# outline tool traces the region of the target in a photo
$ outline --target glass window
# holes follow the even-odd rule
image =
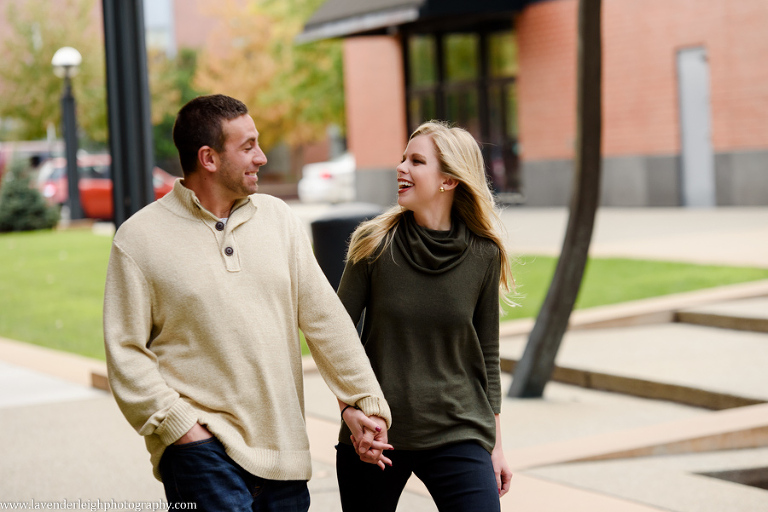
[[[498,141],[503,140],[504,136],[503,126],[504,122],[502,115],[504,111],[502,104],[502,87],[498,85],[491,85],[488,89],[489,134],[492,142],[494,145]]]
[[[507,77],[516,76],[518,72],[517,43],[512,31],[489,33],[488,40],[488,46],[489,72],[492,77]]]
[[[426,121],[438,118],[436,110],[435,99],[433,94],[422,94],[420,95],[411,97],[409,103],[409,124],[411,127],[415,127]]]
[[[451,91],[446,93],[446,119],[459,125],[464,128],[477,138],[481,138],[481,134],[478,113],[478,94],[476,88]]]
[[[408,61],[408,77],[407,100],[409,129],[413,130],[422,122],[432,119],[443,119],[466,129],[479,141],[483,142],[483,152],[489,179],[498,194],[515,193],[520,191],[519,159],[517,142],[518,132],[518,109],[515,78],[518,72],[517,47],[513,29],[499,29],[500,25],[496,24],[484,30],[444,33],[412,34],[406,38]]]
[[[435,38],[430,35],[416,35],[410,37],[408,47],[409,71],[409,81],[411,86],[430,86],[437,83],[436,59]]]
[[[444,38],[444,59],[446,82],[456,82],[477,79],[479,74],[478,66],[479,44],[479,38],[478,34],[464,34],[457,33],[453,34],[447,34]]]
[[[506,133],[511,137],[517,138],[518,134],[518,109],[517,98],[516,83],[511,83],[506,86],[506,96],[505,100],[506,106]]]

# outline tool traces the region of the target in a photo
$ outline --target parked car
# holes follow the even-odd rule
[[[339,157],[326,162],[314,163],[305,165],[302,170],[302,177],[298,183],[298,194],[300,201],[309,203],[326,202],[334,203],[355,201],[355,171],[356,165],[354,156],[350,153],[346,153]]]
[[[80,200],[84,215],[89,218],[105,220],[111,220],[113,216],[113,199],[112,194],[113,186],[111,178],[111,156],[106,154],[78,156],[79,188]],[[68,184],[66,168],[66,160],[62,158],[53,158],[42,165],[38,175],[37,186],[50,205],[64,206],[68,200]],[[153,186],[156,200],[172,190],[176,177],[157,167],[153,168]]]
[[[60,141],[53,141],[40,140],[36,141],[14,141],[0,142],[0,181],[13,162],[20,161],[26,166],[35,166],[50,158],[56,154],[60,154],[63,149],[63,143]]]

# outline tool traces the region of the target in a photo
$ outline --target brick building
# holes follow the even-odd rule
[[[328,0],[307,23],[302,38],[345,37],[345,84],[349,147],[358,160],[358,198],[386,203],[394,199],[394,172],[409,132],[422,121],[436,116],[466,127],[484,144],[490,180],[501,198],[534,206],[567,205],[569,197],[575,137],[577,0],[462,1],[442,0]],[[761,58],[768,54],[768,3],[763,0],[603,0],[603,206],[699,206],[768,205],[768,68]]]

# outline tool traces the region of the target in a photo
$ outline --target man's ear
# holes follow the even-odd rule
[[[198,161],[203,169],[209,172],[217,172],[219,165],[219,158],[218,154],[214,149],[209,146],[202,146],[198,151]]]
[[[444,190],[451,190],[455,188],[458,184],[457,180],[453,178],[445,177],[442,182],[442,186]]]

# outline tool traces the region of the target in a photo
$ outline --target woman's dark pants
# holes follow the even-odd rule
[[[475,442],[463,442],[432,449],[415,451],[395,449],[384,453],[394,464],[383,471],[377,466],[362,462],[351,445],[337,444],[337,471],[343,512],[395,512],[399,498],[411,474],[415,474],[426,486],[433,498],[440,512],[500,512],[500,505],[497,485],[489,452]]]

